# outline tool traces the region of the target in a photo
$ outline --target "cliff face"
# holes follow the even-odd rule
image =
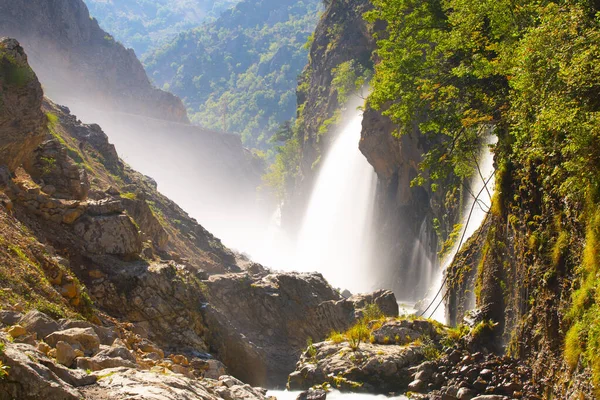
[[[15,37],[19,40],[30,56],[31,65],[36,71],[48,95],[58,101],[65,103],[77,99],[97,108],[150,116],[157,118],[188,123],[186,111],[180,99],[175,96],[152,87],[141,64],[132,50],[126,49],[111,36],[100,28],[96,20],[92,18],[82,0],[21,1],[3,0],[0,3],[0,35]]]

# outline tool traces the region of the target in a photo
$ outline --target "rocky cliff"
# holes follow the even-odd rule
[[[31,64],[38,74],[47,94],[55,100],[64,103],[75,100],[84,101],[88,106],[149,116],[179,122],[188,122],[186,111],[180,99],[171,94],[152,87],[141,64],[132,50],[126,49],[109,34],[101,29],[95,19],[90,16],[87,7],[81,0],[23,1],[4,0],[0,1],[0,35],[15,37],[20,41],[30,56]]]

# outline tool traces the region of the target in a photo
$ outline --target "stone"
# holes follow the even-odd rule
[[[61,320],[60,323],[62,329],[77,328],[89,328],[93,329],[98,336],[100,340],[100,344],[105,345],[112,345],[117,338],[118,340],[118,336],[114,329],[114,328],[100,326],[86,321],[74,320]]]
[[[422,392],[425,388],[426,390],[426,383],[420,380],[414,380],[408,385],[408,389],[411,391],[416,392]]]
[[[98,336],[92,328],[71,328],[55,332],[47,336],[44,340],[51,346],[56,346],[57,341],[63,341],[71,345],[80,347],[86,355],[92,355],[99,351],[100,341]]]
[[[75,359],[76,356],[73,347],[67,343],[59,340],[56,344],[56,358],[59,363],[67,367],[70,367]]]
[[[104,215],[117,214],[121,214],[124,210],[122,202],[118,199],[107,198],[102,200],[94,201],[88,201],[87,212],[91,215],[97,216]]]
[[[23,326],[19,325],[15,325],[13,326],[12,326],[7,329],[7,333],[13,337],[14,338],[18,338],[27,334],[27,331]]]
[[[76,363],[78,369],[96,371],[113,368],[130,368],[134,369],[138,366],[134,362],[118,357],[113,358],[104,356],[96,356],[92,357],[83,357],[77,358]]]
[[[463,387],[459,389],[456,397],[460,400],[471,400],[476,396],[476,392],[471,389],[464,387]]]
[[[202,380],[187,377],[183,375],[158,370],[152,371],[147,371],[132,369],[114,368],[91,373],[99,378],[110,374],[110,379],[98,379],[96,385],[80,389],[84,393],[101,393],[104,399],[120,399],[131,398],[133,392],[136,398],[149,398],[157,400],[193,400],[197,399],[212,400],[268,400],[263,389],[253,388],[238,381],[232,387],[221,386],[221,382]]]
[[[27,313],[19,322],[28,332],[35,332],[38,338],[43,338],[52,333],[60,329],[58,323],[51,318],[45,314],[36,310],[34,310]]]
[[[324,390],[320,389],[315,389],[311,388],[311,389],[302,392],[297,396],[296,400],[325,400],[327,395],[327,394]]]
[[[20,312],[7,310],[1,310],[0,313],[0,323],[4,325],[13,325],[17,324],[22,317],[22,315]]]
[[[504,396],[496,395],[483,395],[472,398],[471,400],[505,400],[505,398]]]
[[[185,356],[181,355],[175,355],[171,357],[172,361],[176,364],[179,364],[184,366],[188,366],[189,365],[189,361],[188,360]]]
[[[116,346],[106,349],[102,350],[97,353],[95,357],[118,358],[129,361],[135,363],[136,359],[134,355],[124,346]]]
[[[157,353],[161,359],[165,357],[163,350],[154,343],[147,339],[144,339],[138,343],[137,346],[139,349],[146,353]]]
[[[37,346],[38,351],[42,352],[43,354],[48,355],[49,353],[52,349],[49,345],[44,342],[39,342]]]
[[[55,364],[42,353],[38,352],[29,345],[6,342],[3,353],[0,353],[0,361],[9,369],[9,375],[2,380],[3,398],[12,399],[46,399],[79,400],[82,396],[69,382],[69,376],[73,376],[72,382],[76,380],[75,375],[71,375],[65,367]]]

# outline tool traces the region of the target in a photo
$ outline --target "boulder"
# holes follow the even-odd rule
[[[56,358],[57,362],[67,367],[71,366],[76,357],[75,352],[72,346],[67,343],[59,340],[56,344]]]
[[[56,345],[59,341],[63,341],[73,346],[78,347],[87,355],[95,354],[99,350],[100,344],[100,340],[98,336],[92,328],[71,328],[64,330],[58,331],[46,336],[45,341],[47,343],[51,346],[56,347]]]
[[[368,343],[361,343],[357,351],[352,351],[346,342],[336,343],[332,341],[326,341],[313,344],[310,349],[303,353],[293,373],[289,375],[288,390],[305,390],[324,383],[329,383],[343,391],[351,391],[386,394],[390,392],[421,391],[427,388],[427,383],[417,379],[411,383],[409,369],[423,361],[424,356],[419,346],[380,345]]]
[[[311,389],[302,392],[297,396],[296,400],[325,400],[327,395],[327,394],[324,390],[320,389],[315,389],[311,388]]]
[[[0,355],[0,360],[4,366],[9,367],[9,374],[1,380],[0,389],[0,398],[7,399],[22,399],[26,400],[45,399],[80,400],[81,395],[69,382],[69,371],[65,368],[56,365],[42,353],[38,352],[29,345],[6,342],[4,350]]]
[[[118,335],[113,328],[105,327],[97,325],[91,323],[86,321],[76,320],[68,320],[64,319],[59,321],[62,329],[77,328],[89,328],[93,329],[98,336],[100,340],[100,344],[105,345],[112,345],[114,341],[118,338]]]
[[[136,368],[137,366],[134,362],[118,357],[111,357],[100,355],[101,356],[87,357],[83,357],[77,358],[77,369],[96,371],[113,368]]]
[[[12,326],[7,329],[7,333],[13,338],[18,338],[27,334],[27,331],[23,326],[19,325],[16,325]]]
[[[134,393],[136,398],[151,398],[157,400],[195,400],[199,399],[210,400],[267,400],[265,389],[256,388],[246,385],[234,378],[227,381],[232,386],[227,386],[224,381],[217,381],[192,379],[180,374],[167,373],[158,373],[133,369],[113,368],[91,373],[98,378],[97,384],[80,389],[83,394],[101,394],[104,399],[119,399],[130,398]]]
[[[38,338],[43,338],[54,332],[59,330],[60,328],[59,324],[51,318],[45,314],[41,312],[36,310],[32,310],[25,315],[19,322],[28,332],[35,332]]]
[[[4,325],[13,325],[17,324],[22,317],[22,314],[18,312],[14,311],[6,310],[1,310],[0,313],[0,323]]]
[[[132,362],[136,363],[136,358],[126,347],[122,346],[116,346],[106,349],[102,350],[97,353],[95,357],[118,358]]]

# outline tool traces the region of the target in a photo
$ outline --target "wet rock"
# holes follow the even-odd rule
[[[311,388],[311,389],[302,392],[297,396],[296,400],[325,400],[327,395],[327,394],[324,390],[320,389],[315,389]]]

